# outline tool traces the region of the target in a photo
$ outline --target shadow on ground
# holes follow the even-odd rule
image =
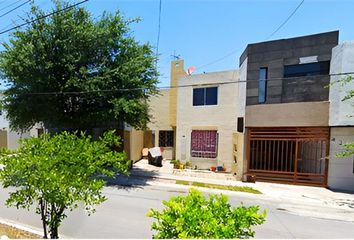
[[[126,175],[119,173],[116,174],[115,177],[110,178],[108,177],[103,177],[103,179],[107,181],[106,186],[113,187],[120,189],[124,189],[127,190],[139,188],[141,189],[145,186],[149,185],[148,182],[155,178],[158,174],[157,172],[151,171],[141,168],[137,168],[137,167],[133,165],[133,167],[128,175]]]

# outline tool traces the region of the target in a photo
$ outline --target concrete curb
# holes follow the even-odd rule
[[[43,232],[40,229],[20,223],[10,220],[2,218],[0,218],[0,224],[1,224],[16,228],[23,231],[29,232],[29,233],[37,235],[42,237],[43,236]]]
[[[29,225],[13,221],[8,219],[0,218],[0,224],[7,225],[18,229],[24,231],[40,236],[39,240],[40,239],[42,239],[43,235],[43,230]],[[63,239],[68,239],[71,237],[64,236],[66,235],[59,234],[59,237]]]

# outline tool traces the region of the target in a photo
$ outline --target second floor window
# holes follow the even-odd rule
[[[267,80],[268,76],[268,68],[264,67],[262,68],[260,68],[259,75],[259,79],[258,96],[258,102],[261,103],[265,103],[266,101]]]
[[[193,106],[213,105],[217,105],[218,101],[218,87],[209,87],[205,88],[194,88],[193,91]]]
[[[284,76],[285,78],[294,77],[308,76],[321,75],[325,75],[329,74],[330,65],[330,61],[325,61],[321,62],[303,64],[291,65],[284,66]]]

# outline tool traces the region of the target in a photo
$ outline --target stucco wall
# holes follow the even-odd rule
[[[342,84],[334,83],[347,76],[341,75],[343,76],[337,75],[339,76],[331,76],[331,80],[332,86],[331,84],[329,96],[330,102],[330,109],[329,126],[344,126],[349,125],[354,126],[354,117],[350,117],[354,115],[354,99],[343,101],[342,100],[347,94],[349,90],[354,90],[354,82],[349,83],[343,86],[340,85]],[[332,50],[331,70],[331,74],[336,74],[350,72],[354,72],[354,41],[350,42],[346,42],[339,45]]]
[[[130,140],[129,138],[130,143],[130,147],[129,151],[130,155],[130,160],[136,161],[141,159],[142,154],[142,150],[144,146],[144,132],[139,130],[132,129],[132,131],[130,131]]]
[[[170,91],[171,90],[167,89],[165,90],[161,90],[158,95],[157,95],[150,97],[149,102],[149,106],[151,118],[151,122],[149,123],[147,127],[151,130],[172,130],[172,128],[170,120]]]
[[[328,183],[329,187],[334,189],[345,190],[354,192],[354,156],[351,156],[343,158],[337,158],[335,155],[344,151],[343,145],[346,143],[354,142],[354,127],[332,127],[331,130],[330,153],[329,167],[328,178]]]
[[[179,86],[204,84],[211,84],[208,86],[218,86],[218,105],[200,106],[193,106],[193,87],[187,87],[179,88],[177,99],[177,111],[176,158],[183,161],[188,160],[192,160],[192,165],[202,169],[207,169],[211,166],[222,165],[231,172],[233,161],[233,134],[236,129],[236,109],[239,103],[238,83],[220,84],[217,83],[230,81],[233,82],[240,78],[237,71],[224,71],[211,73],[194,75],[181,78],[179,82]],[[211,130],[214,129],[218,131],[218,154],[216,159],[212,159],[192,158],[190,153],[191,149],[191,134],[192,130]]]
[[[238,84],[238,90],[239,104],[238,104],[236,109],[237,115],[237,117],[243,117],[245,116],[246,98],[246,86],[247,74],[248,58],[246,58],[241,64],[239,70],[239,78],[240,82]]]
[[[179,79],[187,75],[184,68],[184,60],[174,60],[176,61],[171,61],[170,80],[170,86],[172,87],[170,90],[170,99],[169,103],[170,105],[169,110],[170,108],[170,113],[169,118],[170,116],[170,122],[172,126],[176,126],[177,116],[177,97],[179,89],[175,88],[179,83]]]
[[[246,107],[246,122],[245,120],[246,127],[275,127],[296,126],[300,127],[311,126],[328,126],[329,102],[305,102],[301,103],[290,103],[276,104],[254,105]]]

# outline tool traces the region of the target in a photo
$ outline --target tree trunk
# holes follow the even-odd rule
[[[48,238],[47,227],[47,222],[46,218],[47,206],[46,201],[43,201],[41,198],[40,203],[40,209],[41,217],[43,228],[44,236],[42,237],[46,239]]]
[[[57,208],[54,203],[51,206],[51,220],[49,225],[50,231],[49,229],[51,239],[58,239],[59,237],[59,231],[58,233],[59,226],[61,222],[63,213],[65,209],[65,206],[62,206]]]

